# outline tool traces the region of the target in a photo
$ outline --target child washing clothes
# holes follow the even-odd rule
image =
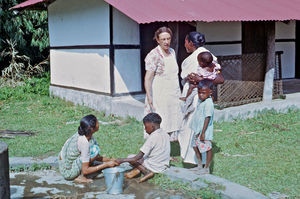
[[[160,125],[162,120],[160,116],[156,113],[148,113],[143,119],[145,130],[149,135],[143,146],[140,149],[139,153],[133,157],[129,158],[122,158],[115,160],[118,164],[125,162],[129,162],[134,168],[133,170],[125,174],[125,178],[132,178],[136,176],[141,172],[145,175],[139,180],[139,183],[146,181],[148,179],[153,177],[155,173],[161,173],[165,171],[169,167],[170,155],[170,139],[168,134],[160,128]]]

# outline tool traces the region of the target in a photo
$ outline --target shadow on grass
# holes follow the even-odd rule
[[[212,142],[213,157],[210,165],[210,173],[213,173],[214,167],[214,163],[215,163],[214,159],[214,155],[217,153],[221,152],[221,148],[217,146],[217,143],[216,142]]]
[[[179,142],[171,142],[171,157],[175,157],[180,160],[178,161],[180,162],[171,162],[170,165],[173,166],[185,168],[192,168],[198,166],[193,164],[188,163],[184,163],[181,157],[180,156],[180,147]]]

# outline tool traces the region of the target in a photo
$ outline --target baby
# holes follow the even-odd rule
[[[198,54],[197,58],[199,65],[197,69],[197,74],[204,79],[212,80],[216,79],[217,75],[220,71],[220,67],[219,69],[214,63],[213,65],[213,57],[211,53],[209,52],[202,52]],[[196,95],[197,82],[189,82],[189,88],[187,92],[186,97],[181,97],[180,100],[185,101],[186,101],[189,96],[193,93],[192,98]],[[192,92],[195,91],[194,93]]]

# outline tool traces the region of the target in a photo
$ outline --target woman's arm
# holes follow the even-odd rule
[[[204,123],[201,135],[200,136],[200,140],[203,141],[205,140],[205,133],[208,126],[209,122],[211,118],[210,116],[208,117],[206,117]]]
[[[188,75],[189,79],[189,82],[195,84],[197,84],[204,79],[201,75],[200,77],[197,73],[192,73]]]
[[[152,83],[155,73],[154,71],[147,70],[145,76],[144,85],[146,93],[147,99],[151,109],[154,111],[155,111],[155,108],[153,106],[153,102],[151,94],[152,84]]]
[[[202,77],[195,73],[191,73],[189,76],[190,78],[190,82],[194,82],[198,83],[203,80],[203,77]],[[213,80],[213,84],[223,84],[224,82],[224,78],[221,72],[221,71],[217,74],[216,79]]]
[[[224,82],[224,78],[221,71],[220,70],[216,77],[214,81],[213,80],[213,84],[216,84],[214,85],[219,84],[223,84]]]
[[[93,162],[95,160],[102,162],[114,161],[116,159],[110,158],[109,158],[98,155],[98,156],[95,157],[95,159],[91,159],[90,163],[91,162]]]
[[[89,165],[90,163],[88,162],[82,163],[82,173],[83,175],[87,175],[93,173],[94,173],[108,167],[113,167],[118,165],[117,163],[113,161],[108,161],[110,162],[106,162],[100,165],[95,166],[91,167]]]

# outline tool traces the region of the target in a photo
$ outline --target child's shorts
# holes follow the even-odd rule
[[[199,134],[195,135],[194,137],[192,146],[195,147],[197,147],[199,149],[200,153],[203,153],[212,149],[212,142],[209,140],[200,141],[200,139]]]

